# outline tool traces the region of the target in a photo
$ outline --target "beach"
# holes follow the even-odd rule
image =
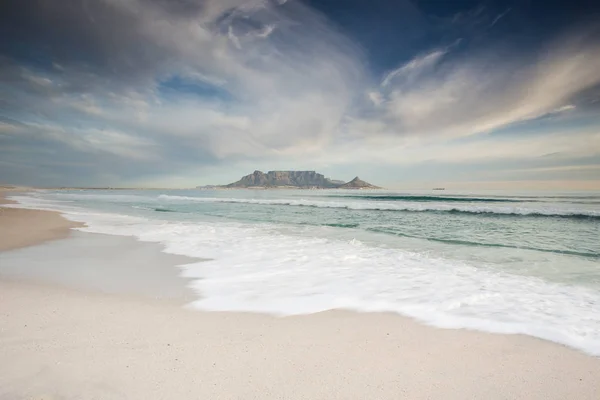
[[[191,281],[182,277],[179,265],[198,260],[162,253],[160,244],[139,242],[132,238],[72,231],[81,224],[66,220],[56,212],[0,208],[0,399],[7,399],[319,399],[597,399],[600,392],[600,359],[562,345],[530,336],[494,334],[464,329],[438,329],[392,313],[365,313],[337,310],[281,318],[258,313],[198,311],[189,306]]]
[[[32,245],[46,241],[59,239],[67,237],[71,227],[83,226],[81,224],[72,222],[63,218],[57,213],[35,210],[26,210],[15,208],[10,208],[0,207],[0,238],[0,251],[4,251],[26,246]],[[17,192],[14,190],[0,189],[0,204],[9,204],[15,202],[6,199],[4,195]]]

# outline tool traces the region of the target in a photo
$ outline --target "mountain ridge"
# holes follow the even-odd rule
[[[224,188],[250,188],[254,187],[269,188],[285,187],[296,188],[301,188],[334,189],[338,188],[345,189],[381,189],[376,186],[364,181],[357,177],[350,181],[345,183],[340,183],[344,181],[330,179],[315,171],[269,171],[266,173],[256,170],[251,174],[244,176],[239,180],[235,182],[225,185],[219,187]]]

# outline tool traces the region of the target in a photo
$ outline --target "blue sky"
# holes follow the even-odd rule
[[[0,5],[0,47],[0,183],[45,186],[152,186],[183,187],[231,182],[254,170],[297,169],[316,170],[334,178],[348,180],[356,176],[390,188],[427,188],[433,185],[461,188],[600,188],[600,6],[591,1],[564,1],[304,0],[30,0],[7,0]]]

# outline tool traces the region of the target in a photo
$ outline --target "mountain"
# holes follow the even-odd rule
[[[351,181],[341,185],[337,187],[340,189],[381,189],[381,188],[362,180],[357,176]]]
[[[313,187],[322,188],[335,188],[337,185],[323,175],[312,171],[270,171],[266,174],[261,171],[255,171],[252,174],[244,176],[238,181],[225,186],[230,188],[259,187],[292,187],[309,188]]]
[[[241,178],[239,181],[223,186],[225,188],[276,187],[313,188],[347,188],[352,189],[377,188],[377,187],[361,180],[357,177],[352,182],[345,183],[327,178],[325,176],[314,171],[270,171],[266,174],[258,170]]]

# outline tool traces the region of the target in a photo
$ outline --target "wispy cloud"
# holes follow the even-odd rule
[[[490,27],[492,27],[501,19],[509,13],[512,9],[513,8],[508,8],[507,10],[502,13],[498,14],[493,20],[490,25]]]
[[[51,4],[44,0],[15,4],[31,31],[17,40],[33,49],[51,49],[33,59],[20,55],[0,56],[0,156],[10,156],[8,148],[31,149],[31,157],[39,158],[34,148],[48,143],[67,162],[77,163],[93,154],[98,176],[104,168],[111,177],[119,173],[114,166],[116,159],[132,163],[131,175],[146,178],[170,168],[174,174],[209,165],[250,165],[258,162],[299,164],[344,165],[358,158],[374,165],[407,165],[433,159],[446,163],[514,157],[534,157],[543,151],[582,154],[598,141],[590,130],[581,136],[588,144],[581,147],[562,132],[511,141],[492,140],[486,135],[545,115],[568,116],[582,112],[581,96],[600,85],[600,48],[590,31],[571,32],[527,53],[494,45],[471,47],[472,38],[448,34],[430,48],[406,51],[403,63],[383,73],[375,73],[368,51],[324,15],[300,1],[192,0],[169,2],[158,0],[67,0]],[[513,9],[485,17],[483,8],[469,13],[488,31]],[[464,16],[453,21],[453,26],[460,24]],[[466,137],[473,142],[456,143]]]
[[[434,72],[430,71],[447,52],[435,51],[424,56],[417,57],[386,76],[381,85],[382,99],[380,113],[376,117],[388,121],[390,129],[400,135],[415,134],[421,135],[462,136],[485,133],[519,122],[534,119],[550,113],[567,111],[574,109],[577,94],[600,83],[600,46],[590,38],[580,33],[550,44],[542,51],[529,57],[523,56],[517,58],[485,52],[469,57],[459,56],[438,66]]]
[[[398,78],[404,78],[406,79],[415,78],[426,70],[436,65],[439,61],[447,52],[447,50],[437,50],[422,56],[419,56],[398,68],[388,73],[384,78],[381,85],[384,87],[388,86],[392,81]]]
[[[68,128],[58,125],[48,125],[35,123],[19,124],[0,123],[0,133],[4,132],[22,138],[35,139],[41,142],[50,140],[62,143],[76,150],[88,153],[108,153],[131,160],[151,160],[157,158],[156,143],[146,138],[108,129],[86,128]]]
[[[265,25],[263,29],[255,34],[258,37],[262,38],[266,38],[270,36],[274,31],[275,29],[275,25]]]
[[[449,45],[415,57],[397,68],[387,73],[384,77],[381,83],[382,88],[390,85],[390,83],[401,84],[410,83],[425,74],[432,73],[432,70],[443,58],[447,54],[461,43],[463,39],[459,38]]]

